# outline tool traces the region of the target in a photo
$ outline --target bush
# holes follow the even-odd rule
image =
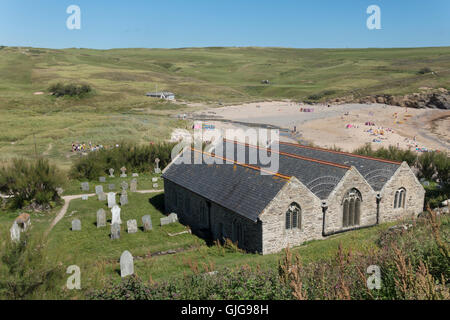
[[[431,68],[427,67],[425,67],[421,69],[417,72],[420,74],[425,74],[433,72]]]
[[[226,269],[216,274],[197,274],[186,276],[182,279],[174,279],[170,281],[155,283],[144,283],[140,278],[133,276],[125,279],[120,283],[116,285],[110,285],[100,290],[91,291],[88,295],[90,299],[113,300],[207,300],[282,300],[292,298],[289,287],[283,283],[279,281],[277,273],[272,271],[253,270],[245,266],[237,269]]]
[[[57,289],[55,283],[62,278],[62,274],[61,265],[51,265],[46,261],[45,244],[41,238],[33,239],[28,232],[21,234],[21,239],[19,243],[15,243],[10,240],[8,232],[2,241],[2,246],[0,249],[0,298],[5,299],[42,299],[44,295],[48,295],[53,290]]]
[[[136,172],[148,172],[154,169],[155,161],[156,157],[160,159],[159,167],[163,168],[169,164],[171,160],[171,153],[176,143],[159,143],[146,146],[139,146],[125,143],[121,143],[119,147],[110,149],[105,149],[89,153],[87,156],[81,158],[74,162],[70,172],[71,178],[78,179],[85,179],[94,180],[107,173],[111,167],[117,172],[124,166],[129,170]]]
[[[48,160],[42,159],[35,160],[15,159],[10,166],[0,168],[0,192],[12,197],[8,202],[11,207],[15,209],[19,208],[28,207],[41,210],[51,208],[52,204],[60,199],[56,189],[64,184],[64,176],[56,167],[49,164]]]
[[[92,90],[91,86],[86,84],[80,84],[82,85],[74,84],[70,84],[56,83],[58,84],[51,85],[48,90],[53,93],[53,95],[57,97],[68,96],[73,97],[77,96],[78,97],[82,97],[91,92]]]

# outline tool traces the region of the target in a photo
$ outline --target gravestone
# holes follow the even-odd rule
[[[100,177],[99,180],[99,182],[104,183],[106,182],[106,177]]]
[[[121,278],[134,274],[134,261],[133,257],[129,251],[124,251],[121,256],[120,259]]]
[[[157,177],[153,177],[152,180],[153,183],[157,183],[158,182],[158,178]]]
[[[133,179],[130,184],[130,191],[133,192],[137,192],[137,179]]]
[[[142,217],[142,219],[144,231],[148,231],[152,230],[152,224],[151,217],[150,215],[146,215]]]
[[[121,184],[121,189],[123,190],[127,190],[128,188],[128,183],[124,181],[122,181]]]
[[[121,170],[121,174],[120,177],[123,178],[127,177],[126,170],[128,170],[124,167],[123,167],[119,170]]]
[[[112,214],[112,220],[111,224],[116,224],[114,223],[120,224],[122,223],[120,215],[121,209],[119,206],[116,205],[115,204],[111,210]]]
[[[88,200],[88,195],[82,195],[82,200],[84,201]]]
[[[110,236],[112,240],[119,239],[120,239],[120,224],[116,223],[115,224],[111,224],[111,234]]]
[[[108,208],[111,208],[115,206],[116,204],[116,194],[112,192],[110,192],[107,197],[108,201]]]
[[[109,175],[110,173],[109,177],[112,178],[116,177],[114,175],[114,171],[116,171],[112,168],[109,169]]]
[[[89,183],[87,182],[83,182],[82,184],[81,182],[81,187],[82,191],[89,191]]]
[[[113,190],[115,190],[115,184],[109,184],[108,187],[110,191]]]
[[[160,160],[161,159],[157,158],[155,160],[155,166],[154,171],[156,174],[160,174],[161,173],[161,169],[159,167]]]
[[[120,202],[121,206],[129,204],[128,203],[128,198],[126,194],[122,194],[120,197]]]
[[[168,216],[160,219],[161,226],[177,222],[178,220],[177,214],[173,213],[172,213]]]
[[[136,233],[138,231],[137,228],[137,221],[133,219],[134,220],[129,220],[127,221],[127,225],[128,233]]]
[[[156,189],[157,189],[159,185],[156,183],[154,185],[153,183],[153,188]]]
[[[61,197],[64,191],[63,189],[59,187],[60,188],[56,188],[56,191],[59,197],[60,196]]]
[[[20,240],[20,236],[21,230],[19,226],[16,221],[15,221],[12,226],[10,230],[11,241],[12,240],[14,242],[19,242]]]
[[[97,185],[95,188],[96,194],[99,195],[99,194],[104,192],[103,190],[103,186],[101,185]]]
[[[74,219],[72,222],[72,231],[81,231],[81,221],[78,219]]]
[[[138,173],[134,173],[133,172],[132,177],[139,177],[139,174]]]
[[[98,194],[98,200],[101,201],[106,201],[107,198],[106,193],[102,192],[103,193]]]
[[[97,228],[104,227],[106,227],[106,213],[104,209],[99,209],[97,212]]]

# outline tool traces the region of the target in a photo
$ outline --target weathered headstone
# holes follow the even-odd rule
[[[116,194],[114,192],[110,192],[107,197],[108,203],[108,208],[112,208],[115,204],[116,206]]]
[[[159,185],[156,183],[154,185],[153,183],[153,188],[156,189],[157,189]]]
[[[98,194],[98,200],[101,201],[106,201],[107,198],[106,193],[102,192],[103,193]]]
[[[134,274],[134,261],[133,257],[129,251],[124,251],[121,256],[120,259],[121,278]]]
[[[121,174],[120,177],[123,178],[127,177],[126,170],[128,170],[124,167],[123,167],[119,170],[121,170]]]
[[[103,190],[103,186],[101,185],[97,185],[95,188],[95,190],[97,195],[104,192]]]
[[[72,231],[81,231],[81,221],[78,219],[74,219],[72,222]]]
[[[160,174],[161,173],[161,169],[159,167],[160,160],[161,159],[157,158],[155,160],[155,166],[154,171],[156,174]]]
[[[137,192],[137,179],[133,179],[130,184],[130,191],[133,192]]]
[[[161,226],[173,223],[178,221],[178,219],[177,214],[173,213],[172,213],[168,216],[160,219]]]
[[[152,230],[152,224],[151,217],[150,215],[146,215],[142,217],[142,219],[144,231],[148,231]]]
[[[106,177],[100,177],[99,180],[99,182],[104,183],[106,182]]]
[[[124,190],[128,190],[128,183],[124,181],[122,181],[121,184],[121,189]]]
[[[110,236],[112,240],[119,239],[120,239],[120,224],[116,223],[115,224],[111,224],[111,234]]]
[[[158,182],[158,178],[157,177],[153,177],[152,180],[153,183],[157,183]]]
[[[81,187],[82,191],[89,191],[89,183],[87,182],[83,182],[82,184],[81,182]]]
[[[109,177],[114,178],[115,176],[114,175],[114,171],[116,171],[112,168],[109,169],[109,175],[110,173]]]
[[[10,230],[11,240],[14,242],[19,242],[20,240],[20,236],[21,230],[17,223],[18,222],[14,222]]]
[[[82,200],[84,201],[88,200],[88,195],[82,195]]]
[[[128,233],[136,233],[138,231],[137,228],[137,221],[133,219],[134,220],[128,220],[127,223],[127,227]]]
[[[120,224],[122,223],[120,215],[121,209],[119,206],[116,205],[115,204],[111,210],[112,214],[112,220],[111,224],[116,224],[114,223]]]
[[[120,197],[120,203],[123,207],[123,205],[127,205],[128,203],[128,196],[126,194],[122,194]]]
[[[108,186],[109,190],[115,190],[115,184],[109,184]]]
[[[138,173],[134,173],[133,172],[132,177],[139,177],[139,174]]]
[[[56,191],[59,197],[60,196],[61,197],[64,192],[64,190],[60,187],[55,189],[57,190]]]
[[[97,228],[104,227],[106,227],[106,213],[104,209],[99,209],[97,212]]]

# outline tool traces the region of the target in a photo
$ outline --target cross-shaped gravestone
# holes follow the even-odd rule
[[[104,209],[99,209],[97,212],[97,228],[104,227],[106,227],[106,213]]]
[[[156,174],[160,174],[161,173],[161,169],[159,167],[160,160],[161,159],[157,158],[155,160],[155,167],[154,171]]]
[[[114,178],[115,176],[114,175],[114,171],[116,171],[112,168],[109,169],[109,175],[110,173],[109,177]]]
[[[134,261],[133,257],[129,251],[124,251],[121,256],[120,259],[121,278],[134,274]]]
[[[82,184],[81,182],[81,187],[82,191],[89,191],[89,183],[87,182],[83,182]]]
[[[126,170],[128,170],[124,167],[123,167],[119,170],[121,170],[121,174],[120,177],[125,178],[123,177],[127,177]]]
[[[144,231],[148,231],[152,230],[152,224],[151,217],[150,215],[146,215],[142,217],[142,219]]]
[[[81,231],[81,221],[78,219],[74,219],[72,222],[72,231]]]
[[[116,223],[112,224],[111,225],[111,235],[110,235],[112,240],[119,239],[120,239],[120,224]]]
[[[137,233],[138,229],[137,231],[137,221],[133,219],[134,220],[129,220],[127,221],[127,225],[128,233],[132,234],[133,233]]]
[[[116,205],[116,194],[114,192],[110,192],[107,197],[108,203],[108,208],[114,208],[112,207]]]

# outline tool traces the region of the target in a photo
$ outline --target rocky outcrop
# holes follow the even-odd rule
[[[332,104],[355,103],[375,103],[391,105],[404,107],[417,108],[450,109],[450,92],[443,88],[441,88],[435,91],[430,91],[401,96],[395,96],[386,94],[382,95],[373,95],[360,98],[352,96],[348,96],[331,100],[326,103]]]

